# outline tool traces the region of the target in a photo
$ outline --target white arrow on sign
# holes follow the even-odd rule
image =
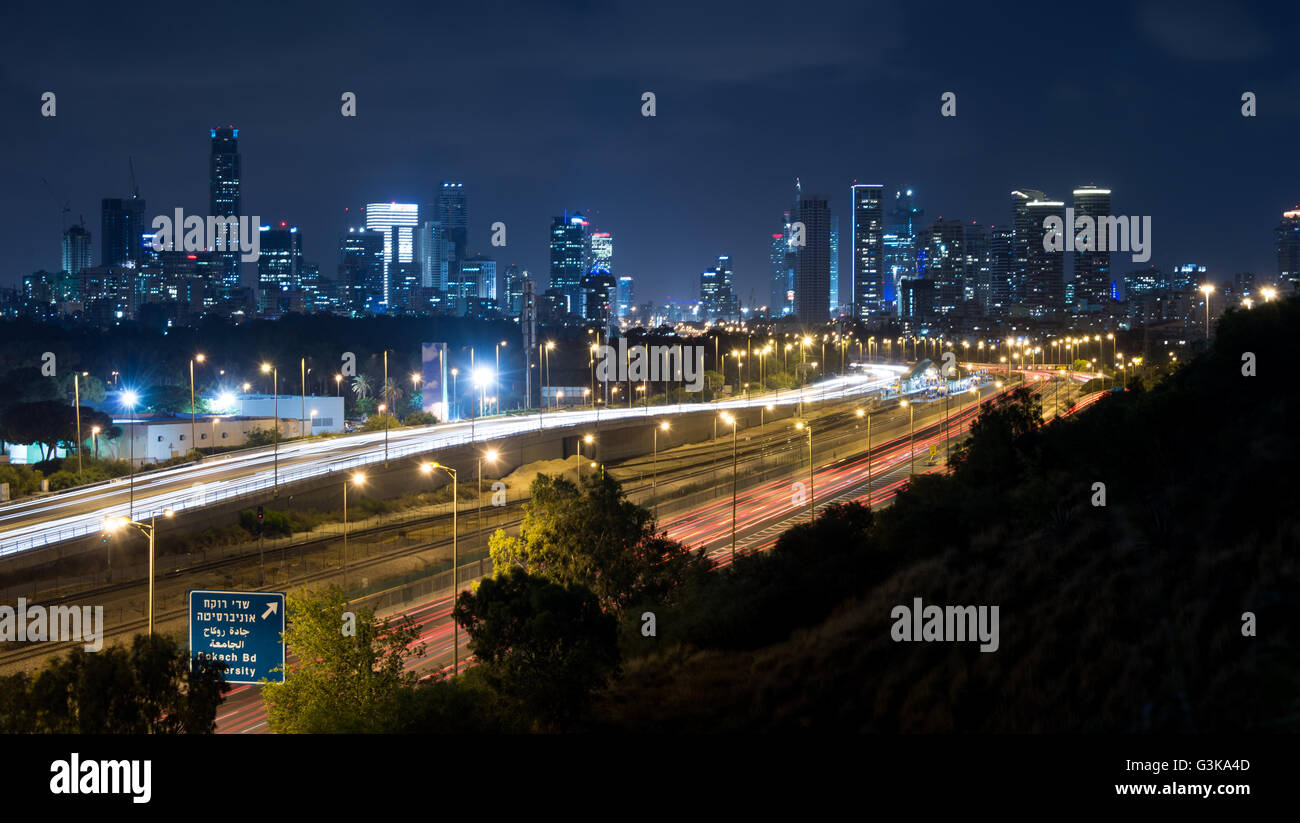
[[[271,601],[268,605],[267,610],[263,613],[262,618],[264,620],[270,615],[278,612],[278,601]]]

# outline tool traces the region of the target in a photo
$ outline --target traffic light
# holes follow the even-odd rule
[[[259,533],[263,530],[264,516],[264,507],[260,504],[257,509],[257,525]]]

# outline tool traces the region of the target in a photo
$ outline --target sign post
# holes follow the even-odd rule
[[[193,590],[189,592],[189,646],[192,659],[220,660],[226,663],[224,678],[228,684],[256,684],[265,679],[274,682],[284,682],[285,648],[283,638],[285,627],[285,593]],[[272,672],[278,666],[282,671]]]

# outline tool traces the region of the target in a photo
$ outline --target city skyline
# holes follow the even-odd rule
[[[0,282],[12,287],[26,274],[58,265],[59,227],[81,215],[94,236],[100,199],[131,197],[130,167],[152,214],[178,206],[197,213],[209,199],[204,135],[219,122],[239,128],[244,212],[303,227],[303,255],[329,277],[353,209],[366,202],[436,203],[440,180],[463,180],[471,194],[466,254],[484,253],[534,273],[546,271],[548,219],[563,208],[580,208],[619,240],[619,271],[636,277],[642,300],[693,297],[701,260],[731,255],[741,302],[767,303],[772,215],[786,205],[792,179],[828,196],[832,216],[850,216],[848,185],[854,179],[915,188],[929,219],[945,218],[999,225],[1006,223],[1005,191],[1027,184],[1060,194],[1088,184],[1115,188],[1118,212],[1153,216],[1156,265],[1195,259],[1218,277],[1272,271],[1271,232],[1297,195],[1268,163],[1249,165],[1241,157],[1282,155],[1300,114],[1287,86],[1296,73],[1286,65],[1281,41],[1243,11],[1230,34],[1213,29],[1214,11],[1198,10],[1174,19],[1157,2],[1112,16],[1116,31],[1100,31],[1101,22],[1039,38],[1055,57],[1050,94],[1008,98],[1001,91],[1008,59],[993,53],[1002,35],[976,15],[954,11],[952,27],[982,34],[969,42],[948,31],[932,35],[936,60],[915,73],[899,67],[922,22],[912,11],[866,7],[792,21],[775,32],[760,24],[761,8],[735,20],[728,46],[735,59],[725,71],[712,64],[705,36],[719,21],[698,17],[668,62],[650,44],[666,24],[625,9],[559,8],[551,20],[522,6],[494,25],[501,43],[464,57],[492,77],[527,59],[584,81],[587,94],[526,77],[500,99],[486,80],[436,86],[410,79],[381,88],[375,69],[327,60],[317,74],[282,73],[273,84],[217,83],[184,67],[166,82],[195,92],[165,95],[167,104],[148,117],[111,118],[115,104],[92,90],[147,71],[141,59],[119,54],[107,78],[83,70],[101,46],[66,52],[59,45],[33,52],[22,42],[9,55],[37,67],[3,90],[12,117],[9,138],[31,161],[7,172],[8,199],[0,219],[11,255]],[[578,67],[534,52],[492,65],[536,25],[611,60]],[[1093,38],[1104,35],[1132,46],[1126,63],[1101,67],[1080,63]],[[1117,138],[1073,125],[1081,108],[1128,118],[1125,134],[1159,136]],[[635,23],[642,35],[635,48],[615,37],[587,44],[581,37],[585,24]],[[224,43],[250,70],[264,64],[254,36],[235,31]],[[92,9],[62,25],[100,28],[110,42],[119,23]],[[762,101],[775,94],[801,100],[799,114],[773,120]],[[346,41],[312,20],[313,48],[338,55]],[[478,11],[454,9],[448,23],[468,31],[489,23]],[[865,57],[851,47],[867,26],[876,33],[880,56]],[[491,248],[489,226],[499,220],[510,229],[506,249]],[[40,117],[40,97],[48,89],[59,95],[57,117]],[[1241,117],[1242,92],[1258,94],[1259,116]],[[342,117],[340,94],[357,94],[357,117]],[[1154,79],[1139,96],[1126,83],[1133,71]],[[955,92],[957,117],[941,117],[941,94]],[[656,117],[641,117],[643,92],[656,94]],[[796,48],[804,40],[825,45],[814,58]],[[148,36],[147,24],[120,32],[122,40]],[[1216,199],[1197,197],[1204,180],[1215,180]],[[841,303],[851,286],[841,249]],[[976,73],[960,70],[976,54],[988,59]],[[450,130],[439,111],[466,112]],[[1204,128],[1170,127],[1190,116]],[[843,101],[857,102],[846,121],[839,111]],[[291,83],[302,87],[289,98],[277,92]],[[366,37],[369,23],[356,20],[356,37]],[[788,47],[765,54],[774,37]],[[889,129],[860,128],[872,122],[889,122]]]

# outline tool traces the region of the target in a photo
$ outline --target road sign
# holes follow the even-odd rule
[[[193,590],[189,592],[189,644],[192,659],[216,659],[226,662],[225,681],[232,684],[255,684],[266,678],[274,682],[283,682],[283,671],[271,672],[273,668],[284,666],[285,650],[282,634],[285,628],[285,593]]]
[[[933,457],[937,456],[938,452],[937,444],[930,444],[929,449],[929,456]]]

